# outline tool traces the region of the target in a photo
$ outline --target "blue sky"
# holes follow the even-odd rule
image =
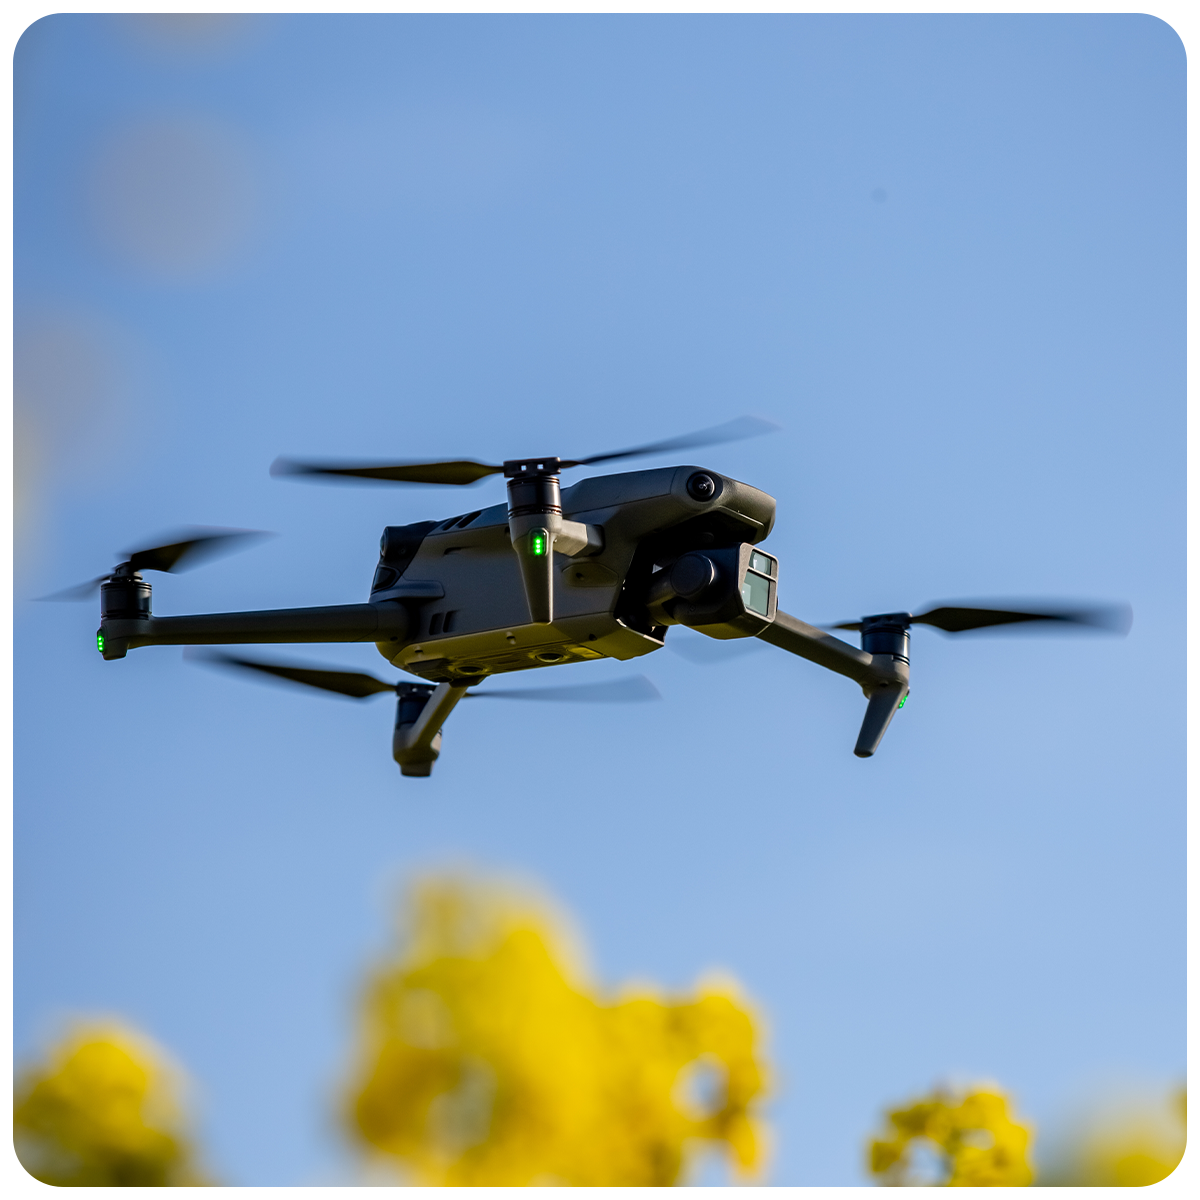
[[[52,16],[32,26],[17,49],[17,408],[24,470],[16,581],[16,1046],[30,1054],[66,1012],[120,1012],[169,1046],[195,1078],[214,1169],[234,1184],[305,1183],[347,1178],[333,1107],[363,967],[387,942],[395,886],[413,869],[462,860],[535,878],[577,915],[603,984],[639,978],[682,989],[711,967],[733,972],[766,1013],[777,1074],[775,1183],[859,1183],[862,1144],[882,1108],[942,1079],[999,1079],[1045,1133],[1087,1091],[1115,1078],[1174,1083],[1184,1070],[1184,52],[1171,27],[1150,16],[273,16],[194,25],[105,16]],[[650,674],[665,702],[610,710],[498,705],[454,713],[433,779],[402,781],[390,756],[390,710],[204,672],[164,647],[105,664],[94,651],[95,609],[26,602],[112,567],[115,553],[186,522],[276,530],[280,537],[185,576],[155,578],[156,613],[353,602],[366,598],[381,527],[463,511],[461,492],[309,486],[268,477],[277,454],[411,457],[582,456],[704,427],[747,412],[777,420],[783,432],[690,456],[776,496],[781,607],[815,623],[969,597],[1082,597],[1133,603],[1129,638],[913,636],[913,694],[873,760],[851,756],[863,700],[851,683],[769,649],[699,666],[669,647],[638,663],[564,667],[546,683]],[[327,646],[299,656],[387,673],[373,646]],[[470,491],[472,507],[504,498],[494,480]],[[548,750],[529,761],[531,728]]]

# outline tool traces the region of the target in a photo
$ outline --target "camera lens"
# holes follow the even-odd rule
[[[717,485],[715,480],[708,474],[701,472],[696,472],[687,480],[686,489],[691,497],[700,501],[707,501],[713,499],[717,493]]]
[[[716,569],[711,559],[699,552],[691,552],[682,556],[672,567],[669,578],[671,587],[677,595],[689,600],[696,599],[716,581]]]

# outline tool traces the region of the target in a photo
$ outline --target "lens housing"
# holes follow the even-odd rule
[[[697,501],[706,502],[714,500],[719,496],[721,489],[718,481],[706,472],[695,472],[688,479],[686,483],[686,489],[689,495]]]

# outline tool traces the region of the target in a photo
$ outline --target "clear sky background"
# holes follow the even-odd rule
[[[1184,1071],[1184,50],[1170,27],[1150,16],[278,17],[207,19],[53,16],[34,24],[17,49],[18,542],[16,632],[16,1047],[30,1054],[69,1012],[121,1013],[167,1045],[195,1077],[214,1170],[233,1184],[313,1183],[351,1178],[334,1105],[363,967],[387,942],[395,888],[411,870],[461,861],[536,878],[579,918],[598,980],[687,987],[713,967],[733,973],[765,1012],[776,1074],[774,1183],[855,1184],[878,1112],[941,1079],[998,1079],[1046,1136],[1081,1097],[1118,1079],[1173,1085]],[[969,597],[1080,597],[1133,603],[1130,637],[951,637],[914,631],[912,697],[871,761],[851,756],[864,701],[852,683],[767,647],[702,665],[668,648],[634,664],[582,663],[529,683],[652,677],[666,698],[654,707],[462,706],[431,780],[402,780],[390,757],[391,707],[260,685],[186,664],[178,648],[143,649],[106,664],[93,648],[98,608],[29,602],[114,566],[116,554],[186,522],[277,530],[276,539],[181,577],[153,576],[158,614],[364,600],[384,525],[446,516],[504,499],[496,480],[470,490],[313,487],[268,477],[277,454],[404,457],[582,456],[709,426],[745,412],[777,420],[782,433],[688,456],[777,496],[782,607],[815,623]],[[290,656],[392,674],[370,645],[301,648]]]

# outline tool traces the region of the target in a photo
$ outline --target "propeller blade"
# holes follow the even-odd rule
[[[1115,634],[1127,634],[1133,622],[1133,610],[1126,604],[1072,607],[1042,606],[1036,608],[984,608],[973,605],[940,605],[907,620],[911,625],[931,625],[947,634],[963,634],[978,629],[991,629],[1001,625],[1018,625],[1045,622],[1066,625],[1084,625],[1091,629],[1103,629]],[[820,629],[863,629],[863,620],[848,620],[839,625],[822,625]]]
[[[175,532],[176,540],[150,548],[126,552],[129,565],[135,571],[150,570],[172,572],[192,568],[205,559],[234,551],[239,548],[235,543],[272,536],[262,531],[200,527],[189,527]]]
[[[1123,634],[1128,633],[1132,622],[1132,610],[1128,604],[1119,605],[1070,607],[1046,606],[1039,609],[996,608],[959,605],[940,605],[909,619],[910,624],[927,624],[948,633],[956,633],[1015,624],[1045,622],[1086,626]],[[831,629],[860,631],[865,623],[861,621],[822,626]]]
[[[743,416],[709,429],[625,450],[597,455],[578,460],[562,461],[562,467],[590,464],[638,456],[643,456],[708,445],[726,443],[780,430],[780,426],[764,419],[751,416]]]
[[[246,659],[214,651],[189,651],[184,655],[188,660],[215,666],[255,671],[296,683],[360,699],[386,692],[396,693],[397,685],[387,683],[367,673],[331,670]],[[601,683],[522,689],[496,689],[467,692],[467,696],[513,699],[592,702],[630,702],[660,699],[661,695],[650,680],[643,675],[627,679]]]
[[[187,659],[205,664],[259,672],[291,682],[332,692],[357,699],[363,699],[376,694],[387,692],[395,693],[396,685],[386,683],[367,673],[321,669],[244,659],[218,652],[184,653]]]
[[[171,572],[192,568],[205,559],[234,551],[239,548],[235,542],[274,536],[263,531],[228,529],[205,527],[187,527],[176,532],[174,541],[151,548],[125,552],[126,564],[136,571],[151,570]],[[80,585],[36,599],[43,601],[84,601],[92,598],[102,584],[112,576],[110,572]]]
[[[440,462],[421,461],[393,464],[375,464],[358,462],[326,463],[306,462],[279,457],[272,465],[271,474],[276,477],[295,476],[335,477],[368,481],[465,486],[474,484],[491,475],[503,473],[505,467],[471,460],[459,460]],[[688,448],[734,441],[778,430],[779,426],[760,418],[744,416],[706,430],[637,447],[575,460],[559,460],[559,467],[564,468],[674,451]]]
[[[481,463],[475,460],[460,460],[444,462],[415,462],[385,465],[342,463],[308,463],[277,457],[271,468],[271,476],[330,476],[382,482],[452,485],[464,486],[474,484],[491,475],[503,473],[504,467]]]
[[[956,633],[1004,625],[1035,622],[1053,622],[1091,627],[1122,634],[1128,633],[1132,621],[1132,611],[1129,605],[1096,606],[1079,608],[1048,608],[1038,611],[1011,609],[997,609],[944,604],[912,618],[913,624],[927,624],[948,633]]]
[[[492,689],[468,692],[467,696],[478,698],[496,698],[541,701],[558,701],[600,703],[636,702],[661,699],[661,695],[655,686],[647,677],[639,675],[626,679],[600,683],[519,689]]]
[[[82,584],[48,595],[34,598],[39,601],[62,602],[85,601],[95,596],[101,585],[110,576],[104,575]]]

